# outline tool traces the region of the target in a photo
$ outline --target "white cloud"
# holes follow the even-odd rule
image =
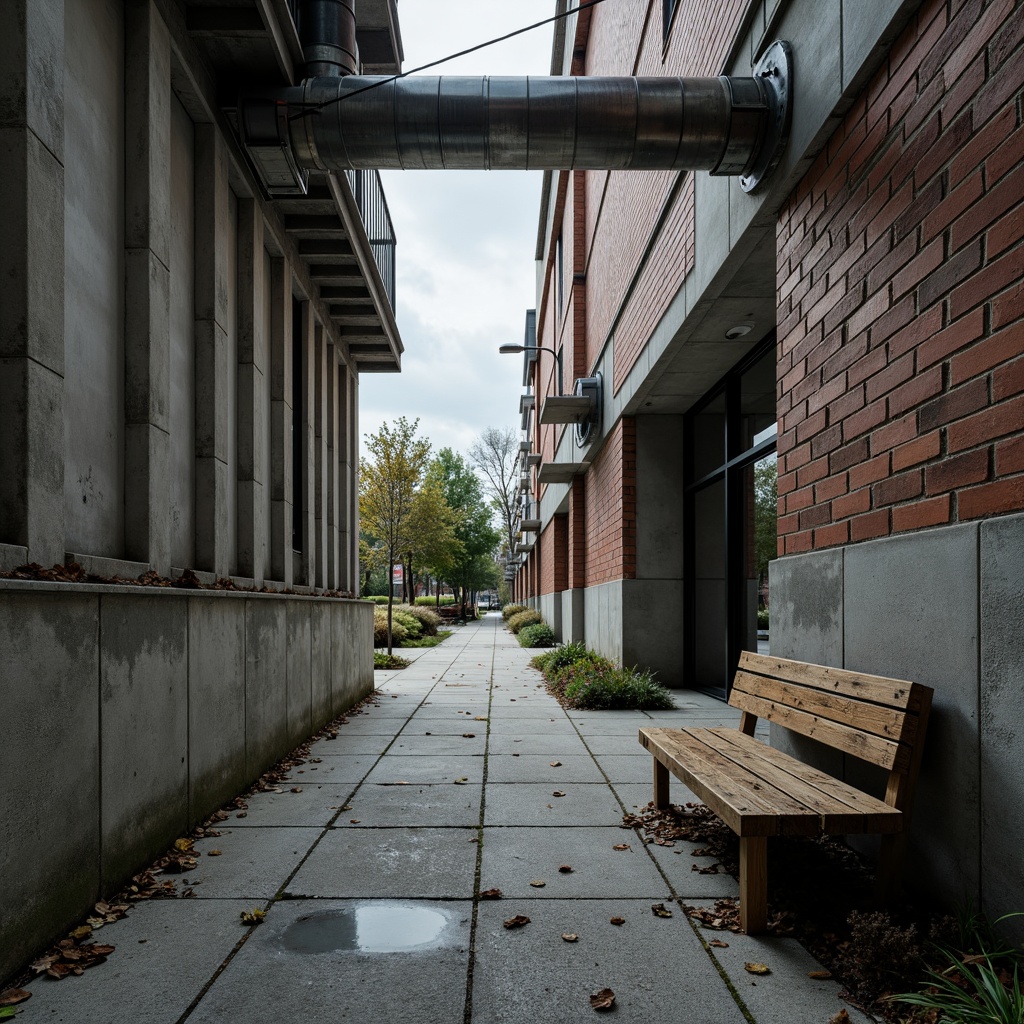
[[[397,320],[405,347],[402,375],[363,375],[360,390],[360,429],[364,437],[398,416],[419,417],[421,431],[437,448],[448,446],[464,453],[486,426],[518,425],[518,399],[521,392],[522,357],[497,355],[498,344],[522,341],[526,310],[536,305],[534,261],[541,182],[540,172],[391,172],[381,173],[397,237]],[[553,0],[521,0],[508,6],[491,0],[402,0],[399,8],[408,69],[554,14]],[[553,30],[550,25],[442,66],[426,74],[548,74]]]

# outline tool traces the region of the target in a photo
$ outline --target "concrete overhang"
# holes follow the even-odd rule
[[[578,395],[564,395],[558,396],[550,395],[545,397],[541,408],[540,421],[542,425],[572,424],[582,422],[590,415],[593,404],[589,397]]]
[[[534,539],[529,541],[522,541],[516,544],[516,551],[523,554],[531,552],[534,547],[535,543]]]
[[[532,442],[528,440],[524,441],[521,441],[518,449],[521,454],[527,454],[531,452],[532,448]]]
[[[542,524],[540,519],[525,519],[520,522],[520,530],[523,532],[538,532],[541,528]]]
[[[520,397],[521,426],[523,430],[527,430],[529,426],[529,418],[534,408],[535,402],[535,396],[532,394],[525,394]]]
[[[525,464],[527,467],[531,467],[540,465],[542,461],[542,457],[539,453],[529,452],[525,454]]]
[[[538,477],[538,482],[543,485],[550,484],[561,484],[571,482],[574,477],[584,472],[587,467],[587,463],[571,463],[565,462],[553,463],[549,462],[542,465],[539,470]]]

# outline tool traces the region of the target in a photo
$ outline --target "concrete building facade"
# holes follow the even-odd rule
[[[373,688],[371,610],[358,600],[358,385],[360,373],[398,371],[403,346],[394,319],[394,237],[377,173],[310,174],[305,191],[268,192],[236,131],[239,92],[293,87],[304,75],[296,2],[252,0],[224,5],[180,0],[12,0],[0,6],[0,476],[0,570],[71,563],[117,586],[0,579],[0,705],[7,734],[0,765],[37,764],[29,790],[6,789],[0,800],[0,873],[6,886],[0,918],[0,978],[6,975],[173,840],[258,776],[270,763]],[[364,70],[400,71],[401,45],[395,0],[363,0],[357,29]],[[230,580],[243,594],[127,585],[144,573],[170,580],[190,570],[201,583]]]
[[[937,692],[917,806],[912,853],[918,882],[1001,915],[1024,904],[1024,784],[1016,767],[1024,754],[1024,651],[1019,626],[1024,590],[1024,189],[1022,106],[1024,8],[1010,0],[825,0],[626,0],[579,12],[555,38],[552,74],[745,75],[775,38],[791,43],[794,69],[791,136],[781,163],[756,194],[745,194],[737,180],[683,172],[557,172],[545,177],[537,247],[536,350],[525,354],[523,489],[527,503],[514,596],[537,606],[564,640],[578,639],[623,663],[652,667],[666,684],[726,694],[739,651],[758,648],[756,610],[768,603],[772,654],[924,682]],[[587,438],[555,408],[560,367],[567,392],[581,379],[600,378],[596,420]],[[853,758],[827,764],[840,777],[866,778]],[[765,508],[773,506],[770,552],[764,538]],[[776,729],[772,742],[791,748],[789,734]]]

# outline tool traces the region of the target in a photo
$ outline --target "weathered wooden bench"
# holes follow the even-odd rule
[[[740,836],[740,924],[748,935],[764,931],[767,921],[767,837],[777,835],[882,834],[878,878],[883,897],[890,897],[899,883],[913,797],[933,692],[931,688],[913,683],[746,652],[742,653],[728,704],[743,711],[738,728],[643,728],[639,740],[654,757],[654,805],[668,806],[670,771]],[[889,771],[884,801],[872,796],[754,738],[757,719],[761,717]]]

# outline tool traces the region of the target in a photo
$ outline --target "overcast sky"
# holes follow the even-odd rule
[[[464,454],[485,426],[517,426],[523,357],[498,355],[500,343],[522,343],[526,309],[535,307],[535,252],[542,172],[384,171],[382,177],[397,238],[397,321],[405,348],[401,374],[363,374],[360,378],[360,429],[363,437],[401,415],[420,419],[420,431],[436,448],[449,447]],[[399,0],[406,70],[553,15],[554,0]],[[425,74],[516,75],[549,74],[553,28],[549,25],[442,66]]]

